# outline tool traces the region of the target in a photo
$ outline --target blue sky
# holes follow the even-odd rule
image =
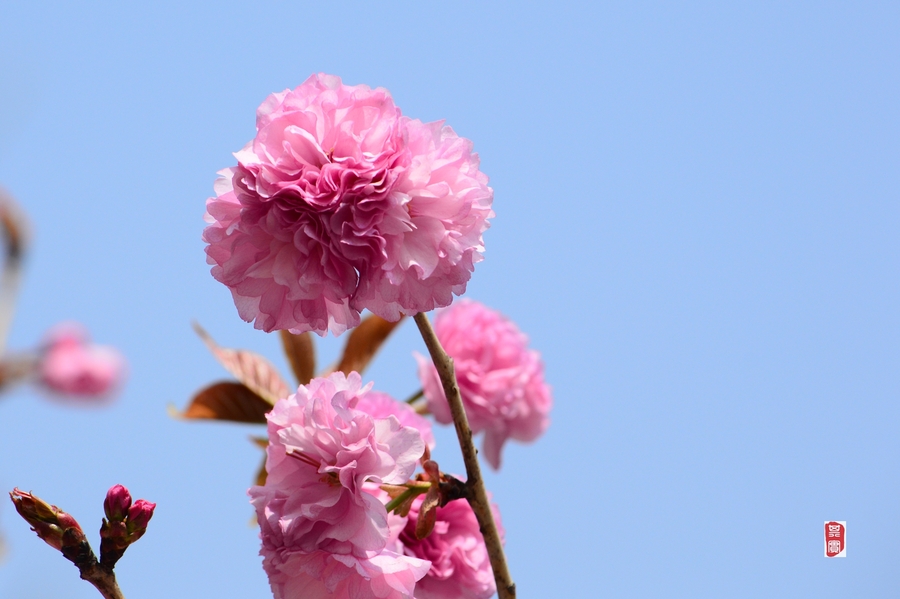
[[[467,295],[510,315],[543,354],[556,401],[551,429],[536,444],[507,446],[503,471],[487,478],[506,525],[510,566],[523,597],[874,597],[895,595],[900,451],[898,172],[900,161],[900,8],[888,2],[622,3],[455,3],[451,8],[399,2],[377,8],[363,3],[237,2],[73,3],[39,1],[4,5],[0,24],[0,183],[17,197],[31,219],[34,241],[11,339],[12,349],[30,348],[53,323],[74,318],[88,326],[98,341],[120,346],[132,365],[129,383],[113,407],[84,410],[61,405],[24,386],[0,398],[0,487],[30,489],[75,515],[96,541],[105,490],[116,482],[159,504],[149,531],[116,568],[127,597],[269,597],[245,493],[261,455],[247,440],[253,427],[177,422],[165,413],[208,382],[228,378],[189,328],[196,319],[222,344],[256,349],[284,368],[276,340],[239,320],[227,290],[210,277],[200,237],[204,207],[217,172],[254,134],[254,109],[269,93],[297,86],[313,72],[337,73],[348,83],[387,87],[405,114],[427,121],[442,119],[474,143],[495,191],[495,217]],[[0,597],[96,597],[71,565],[34,538],[9,504],[0,504],[0,526],[10,551],[0,567]],[[404,398],[418,388],[412,351],[424,348],[407,322],[366,374],[379,388]],[[822,522],[831,519],[848,521],[848,558],[828,561],[822,555]],[[462,470],[450,430],[442,431],[436,456],[446,470]],[[335,357],[340,341],[320,342],[321,364]]]

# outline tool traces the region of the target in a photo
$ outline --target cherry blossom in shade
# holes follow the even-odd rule
[[[122,383],[125,373],[125,360],[118,351],[111,347],[91,344],[85,328],[73,323],[65,323],[57,326],[48,333],[41,351],[38,368],[39,381],[43,387],[55,393],[73,398],[90,399],[108,398]]]
[[[428,561],[432,564],[427,574],[416,586],[416,599],[489,599],[497,590],[487,551],[476,517],[469,504],[464,500],[455,500],[437,509],[435,527],[430,535],[420,540],[416,538],[415,529],[420,507],[425,496],[420,496],[413,504],[405,526],[399,536],[405,554]],[[504,533],[497,508],[492,503],[491,507],[501,538]]]
[[[403,426],[409,426],[418,430],[429,449],[434,450],[436,443],[432,430],[431,423],[428,419],[417,413],[410,405],[398,401],[384,393],[371,391],[360,398],[357,408],[368,413],[375,418],[384,418],[391,415],[395,416]]]
[[[540,436],[548,428],[552,398],[550,388],[544,381],[543,365],[539,352],[528,349],[526,336],[508,319],[479,303],[463,299],[438,314],[434,324],[436,335],[447,353],[453,360],[461,396],[471,428],[476,433],[484,431],[483,450],[486,460],[495,470],[500,468],[502,446],[508,438],[529,442]],[[438,422],[452,423],[450,410],[436,369],[429,359],[417,354],[418,372],[429,407]]]
[[[338,77],[318,73],[295,89],[270,95],[257,110],[257,137],[235,155],[238,165],[219,172],[214,198],[207,200],[206,227],[203,234],[212,275],[230,289],[240,316],[258,329],[339,334],[360,322],[360,310],[367,309],[389,321],[450,304],[453,294],[462,295],[476,263],[482,259],[482,235],[488,226],[493,194],[470,143],[441,122],[425,123],[402,116],[386,89],[344,85]]]
[[[371,385],[362,386],[359,374],[337,372],[298,388],[297,393],[278,401],[268,416],[267,485],[252,487],[249,492],[260,525],[264,565],[276,598],[347,597],[410,598],[416,581],[427,571],[427,563],[393,552],[387,546],[391,534],[384,502],[363,488],[384,483],[406,483],[424,452],[425,444],[417,429],[402,425],[396,416],[375,417],[357,407],[369,392]]]

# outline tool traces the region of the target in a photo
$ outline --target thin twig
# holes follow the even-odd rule
[[[69,535],[75,535],[75,529],[70,529],[64,532],[62,552],[63,556],[70,561],[78,568],[81,579],[90,583],[100,592],[104,599],[125,599],[117,583],[113,568],[99,563],[90,545],[79,528],[76,534],[80,536],[80,541],[71,541]]]
[[[419,389],[417,392],[404,401],[409,404],[413,404],[420,398],[424,397],[424,389]]]
[[[417,313],[414,318],[440,377],[450,408],[460,445],[467,473],[466,484],[470,491],[467,498],[477,518],[486,546],[496,583],[499,599],[514,599],[516,595],[516,588],[508,569],[500,537],[490,506],[477,458],[477,453],[472,440],[473,435],[467,419],[457,383],[452,359],[444,351],[425,313]]]
[[[0,356],[4,353],[20,283],[23,257],[27,243],[27,229],[24,217],[9,194],[0,188],[0,228],[3,234],[5,243],[5,261],[0,279]]]

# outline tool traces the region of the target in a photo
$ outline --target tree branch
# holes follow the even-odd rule
[[[456,379],[452,358],[444,351],[425,313],[417,313],[414,318],[440,377],[449,405],[461,448],[467,475],[466,484],[470,490],[467,499],[475,514],[485,541],[497,588],[499,599],[514,599],[516,595],[516,587],[510,575],[498,530],[493,515],[482,478],[476,450],[472,440],[473,434],[468,422]]]

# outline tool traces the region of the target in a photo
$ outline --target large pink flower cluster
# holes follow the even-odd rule
[[[278,401],[268,416],[267,485],[252,487],[249,492],[261,529],[263,563],[276,599],[305,599],[349,597],[364,599],[411,599],[416,583],[430,568],[426,561],[396,553],[387,547],[390,531],[384,503],[363,488],[375,484],[407,482],[426,446],[416,428],[402,426],[396,417],[376,418],[356,407],[369,391],[370,386],[363,387],[358,374],[343,375],[339,372],[299,387],[296,394]]]
[[[363,308],[394,322],[403,314],[414,314],[451,304],[453,294],[462,295],[476,263],[482,259],[482,235],[492,214],[492,194],[471,143],[440,122],[425,123],[402,116],[386,89],[344,85],[337,76],[313,75],[299,87],[269,96],[257,110],[257,137],[236,155],[238,166],[221,171],[214,198],[208,199],[204,241],[213,276],[230,288],[240,316],[259,329],[338,334],[358,324]]]
[[[473,432],[484,431],[483,449],[486,460],[495,470],[500,467],[502,446],[508,438],[529,442],[540,436],[548,428],[552,398],[550,388],[544,381],[543,366],[539,353],[527,348],[527,337],[511,322],[498,313],[474,301],[462,300],[437,315],[434,326],[437,336],[448,355],[453,358],[462,400]],[[438,422],[451,423],[453,418],[436,369],[430,360],[418,355],[418,372],[429,407]]]
[[[431,534],[422,540],[416,538],[415,526],[423,499],[422,495],[413,503],[408,519],[399,535],[398,540],[406,555],[430,561],[431,565],[427,575],[418,582],[415,593],[416,599],[489,599],[497,590],[486,547],[476,517],[469,504],[464,500],[455,500],[437,509],[435,526]],[[494,518],[502,538],[504,533],[498,510],[491,504]]]
[[[125,361],[121,354],[112,347],[91,344],[87,331],[80,325],[73,323],[65,323],[55,327],[47,334],[39,359],[39,380],[43,387],[55,393],[74,398],[94,400],[108,398],[122,382],[125,374]]]

